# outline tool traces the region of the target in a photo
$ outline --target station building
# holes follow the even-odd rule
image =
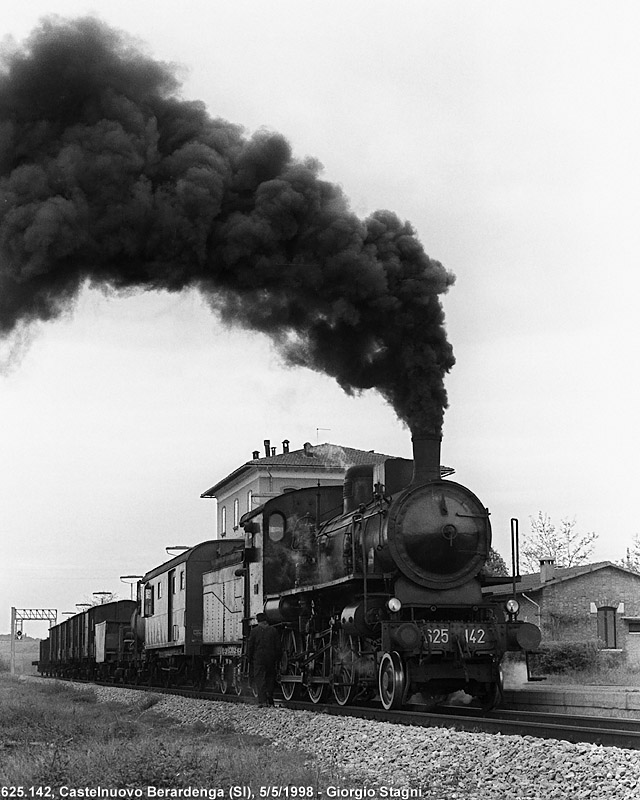
[[[239,520],[244,514],[257,508],[269,499],[288,491],[310,487],[342,484],[348,467],[369,464],[381,464],[391,456],[328,443],[313,445],[307,442],[301,449],[290,450],[288,439],[282,442],[282,451],[278,453],[269,440],[264,440],[264,454],[254,450],[252,458],[201,494],[201,498],[214,498],[217,502],[217,538],[240,536]]]
[[[628,664],[640,666],[640,574],[611,562],[605,561],[568,568],[557,568],[553,559],[541,559],[539,572],[522,576],[521,581],[515,585],[521,610],[518,618],[537,624],[543,632],[543,642],[556,641],[598,640],[602,649],[626,654]],[[486,594],[508,597],[512,594],[512,585],[487,588]]]

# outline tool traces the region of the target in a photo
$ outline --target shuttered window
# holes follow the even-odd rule
[[[606,649],[617,649],[616,622],[616,609],[613,607],[602,607],[597,609],[597,615],[598,637],[602,642]]]

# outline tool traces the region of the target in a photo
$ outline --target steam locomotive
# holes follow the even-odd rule
[[[147,573],[139,583],[137,607],[116,638],[121,649],[105,660],[113,678],[166,684],[188,682],[238,694],[250,690],[246,648],[251,623],[260,610],[280,630],[282,646],[279,680],[284,699],[306,695],[316,704],[332,698],[341,705],[378,698],[386,710],[410,704],[432,706],[460,689],[485,709],[497,705],[502,693],[501,662],[506,651],[535,650],[541,638],[537,626],[517,620],[518,606],[514,597],[503,607],[483,598],[482,586],[502,580],[484,574],[491,543],[489,513],[468,488],[440,476],[440,436],[413,436],[414,460],[388,459],[377,465],[350,467],[341,486],[320,486],[288,491],[240,518],[244,537],[203,542]],[[51,647],[48,655],[49,673],[69,669]],[[56,628],[82,629],[71,617]],[[54,629],[51,641],[62,638]]]
[[[487,709],[499,702],[502,690],[500,663],[506,651],[536,649],[541,637],[537,626],[517,620],[517,602],[511,598],[506,609],[483,600],[482,587],[493,580],[482,573],[490,551],[491,533],[488,511],[468,488],[440,477],[440,436],[413,437],[414,460],[388,459],[380,465],[352,467],[345,475],[340,513],[335,514],[339,498],[334,487],[304,489],[278,496],[241,520],[244,530],[260,543],[264,568],[264,609],[271,623],[281,626],[283,651],[279,682],[286,699],[305,689],[313,703],[321,702],[329,690],[340,705],[378,696],[385,709],[398,708],[408,703],[432,705],[461,689]]]

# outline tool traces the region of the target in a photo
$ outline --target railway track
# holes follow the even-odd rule
[[[546,712],[518,711],[503,709],[487,712],[463,706],[446,706],[436,711],[387,711],[377,706],[342,706],[299,700],[286,701],[276,697],[276,706],[297,710],[302,710],[339,716],[346,716],[423,727],[446,727],[458,730],[565,740],[574,743],[590,743],[606,746],[640,750],[640,720],[578,715],[553,714]],[[192,698],[251,704],[258,702],[253,695],[224,694],[201,690],[152,687],[132,685],[105,683],[116,688],[127,688],[171,694]]]
[[[460,707],[447,707],[437,711],[386,711],[380,708],[352,707],[346,708],[329,705],[315,705],[304,702],[281,702],[284,707],[318,711],[339,715],[346,714],[357,717],[424,727],[445,727],[474,732],[478,731],[506,735],[530,736],[547,739],[559,739],[575,743],[588,743],[632,749],[640,749],[640,720],[634,720],[578,715],[561,715],[542,712],[529,712],[498,710],[488,713]]]

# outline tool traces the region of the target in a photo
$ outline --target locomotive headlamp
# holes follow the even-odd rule
[[[505,604],[505,609],[509,615],[516,615],[519,610],[519,604],[515,598],[509,598]]]
[[[397,612],[401,609],[402,605],[401,601],[397,597],[393,597],[388,600],[387,605],[388,609],[392,612]]]

